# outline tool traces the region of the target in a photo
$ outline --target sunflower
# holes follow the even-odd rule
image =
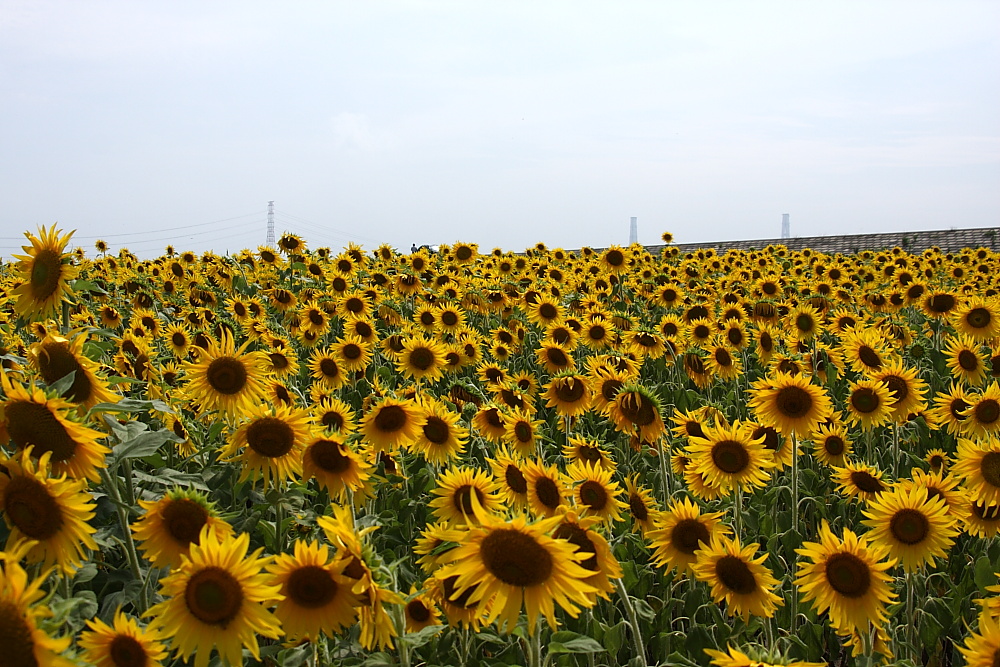
[[[273,613],[280,621],[285,634],[292,642],[307,638],[316,641],[323,634],[331,637],[345,627],[353,624],[357,616],[358,597],[352,592],[353,581],[344,576],[343,571],[350,561],[343,558],[336,559],[327,546],[300,540],[295,542],[294,554],[281,553],[265,567],[270,574],[268,584],[279,587],[282,598],[276,605]]]
[[[356,336],[346,336],[330,346],[330,351],[345,373],[355,373],[366,370],[371,361],[373,353],[371,344]]]
[[[305,482],[315,477],[320,487],[326,489],[331,497],[343,501],[349,492],[364,493],[370,474],[371,465],[367,460],[364,452],[356,452],[347,444],[336,437],[314,432],[306,441],[302,455],[302,477]]]
[[[264,398],[267,391],[265,380],[266,357],[260,352],[246,352],[249,340],[237,350],[231,332],[224,330],[219,342],[210,342],[207,348],[200,348],[196,362],[186,362],[184,366],[186,378],[185,392],[189,400],[198,404],[203,411],[221,410],[231,417],[247,410]]]
[[[608,406],[607,411],[615,425],[616,430],[631,434],[636,434],[644,441],[655,443],[665,434],[667,430],[662,418],[660,401],[657,396],[647,389],[637,384],[629,383],[621,387],[617,393],[613,402]]]
[[[309,413],[304,409],[291,408],[285,405],[273,406],[266,404],[259,404],[248,411],[246,421],[241,424],[233,434],[228,444],[221,452],[223,461],[239,461],[243,466],[239,481],[250,479],[255,482],[262,477],[265,488],[273,483],[276,488],[286,481],[292,481],[301,474],[301,461],[304,444],[309,435]]]
[[[214,507],[205,494],[195,490],[171,489],[158,501],[138,500],[139,504],[144,513],[131,528],[145,557],[156,567],[179,567],[184,557],[188,556],[193,545],[197,545],[204,528],[219,540],[232,533],[231,525],[219,517]]]
[[[994,438],[1000,430],[1000,385],[996,382],[992,382],[982,393],[970,399],[970,405],[963,413],[965,420],[962,425],[962,432],[968,437],[976,439]]]
[[[863,431],[867,431],[873,428],[887,423],[892,419],[894,410],[894,402],[887,384],[874,380],[863,379],[850,384],[846,405],[848,421],[853,424],[860,424]]]
[[[988,539],[1000,535],[1000,504],[981,503],[969,497],[962,509],[963,527],[968,534],[984,539]]]
[[[957,461],[953,470],[955,475],[963,479],[966,487],[977,502],[993,505],[1000,505],[1000,440],[973,441],[959,438],[958,442]]]
[[[33,548],[32,541],[22,541],[17,544],[9,543],[5,551],[0,551],[0,644],[3,648],[5,664],[50,667],[73,667],[76,663],[63,658],[59,655],[69,647],[71,640],[69,636],[57,639],[49,636],[39,626],[40,621],[51,615],[49,608],[42,603],[47,593],[41,588],[47,579],[48,571],[41,573],[32,580],[20,564],[27,551]]]
[[[704,438],[691,438],[687,450],[692,459],[693,470],[701,474],[708,484],[719,489],[726,494],[736,486],[750,492],[755,487],[761,487],[767,484],[772,461],[763,445],[763,436],[757,439],[751,439],[750,435],[740,422],[736,422],[731,426],[706,427]]]
[[[523,459],[514,451],[501,447],[494,453],[494,457],[487,460],[495,480],[498,485],[498,492],[503,503],[508,506],[521,510],[528,506],[528,483],[523,471]]]
[[[426,460],[435,465],[442,465],[463,455],[469,435],[468,430],[458,424],[462,415],[449,409],[440,401],[432,399],[424,399],[420,406],[423,414],[418,423],[418,437],[408,445],[410,450],[423,455]]]
[[[760,544],[754,543],[742,546],[737,536],[734,540],[720,534],[695,552],[695,562],[692,567],[695,578],[710,585],[712,598],[717,603],[725,601],[727,614],[731,616],[740,615],[746,623],[751,614],[758,617],[769,618],[773,616],[777,606],[783,603],[782,599],[773,592],[778,582],[763,564],[767,557],[766,553],[755,559]]]
[[[338,398],[320,393],[316,402],[311,408],[312,420],[314,425],[329,433],[347,435],[355,432],[357,428],[355,413],[348,404]]]
[[[713,343],[708,346],[707,350],[708,354],[705,361],[708,372],[724,381],[733,381],[740,377],[742,373],[741,362],[719,338],[715,338]]]
[[[419,436],[420,422],[420,410],[416,403],[409,399],[398,399],[387,397],[372,407],[362,420],[361,431],[376,453],[383,451],[393,451],[415,440]]]
[[[687,439],[691,437],[705,437],[704,427],[708,425],[708,418],[703,408],[698,409],[687,411],[675,410],[671,419],[676,426],[670,431],[678,438]]]
[[[503,442],[506,435],[506,422],[505,417],[500,408],[494,404],[483,404],[477,411],[472,420],[472,427],[477,430],[482,437],[491,442],[499,444]]]
[[[764,450],[770,454],[773,467],[776,472],[782,470],[792,463],[793,453],[793,448],[790,438],[785,437],[774,427],[761,425],[749,420],[741,425],[747,433],[750,440],[760,440]]]
[[[522,456],[528,457],[535,454],[541,441],[540,436],[543,420],[533,420],[531,414],[526,411],[514,410],[513,412],[506,414],[504,418],[505,430],[503,441],[511,446]]]
[[[229,535],[219,538],[207,526],[202,529],[197,545],[192,545],[189,556],[179,568],[161,580],[161,592],[165,599],[144,614],[152,618],[151,625],[164,636],[170,638],[175,652],[187,660],[194,654],[195,667],[207,667],[212,649],[216,648],[222,660],[231,664],[242,664],[242,649],[246,647],[255,659],[260,659],[257,635],[275,639],[281,636],[280,621],[264,606],[283,599],[279,586],[270,584],[268,576],[260,571],[265,562],[260,557],[262,548],[248,555],[249,534],[243,533],[235,538]]]
[[[947,338],[945,346],[945,355],[952,377],[957,381],[962,382],[970,386],[979,386],[986,377],[987,370],[986,362],[981,351],[981,345],[969,337],[960,335]]]
[[[98,667],[131,667],[139,665],[146,667],[160,667],[169,654],[158,633],[150,629],[141,628],[136,620],[126,615],[119,609],[116,613],[111,627],[98,618],[86,621],[87,625],[90,629],[82,632],[77,643],[83,651],[84,659]]]
[[[608,594],[615,589],[610,579],[620,579],[623,575],[620,564],[614,556],[611,547],[603,535],[596,530],[602,523],[601,519],[595,516],[584,518],[579,517],[575,512],[567,508],[561,508],[559,513],[562,519],[551,535],[558,540],[564,540],[577,547],[577,553],[585,556],[584,560],[579,561],[579,566],[588,571],[588,575],[582,582],[596,589],[596,593],[588,596],[595,603],[597,595],[609,600]]]
[[[543,396],[546,400],[546,406],[555,408],[557,414],[564,417],[574,417],[586,413],[591,407],[593,392],[585,376],[570,370],[555,374],[546,386]]]
[[[840,349],[845,361],[855,371],[864,373],[878,370],[893,357],[889,352],[883,336],[879,331],[873,328],[854,328],[843,334]]]
[[[508,633],[514,631],[523,606],[528,618],[527,628],[534,635],[539,615],[544,615],[551,628],[556,628],[555,603],[575,618],[581,607],[590,608],[594,601],[588,596],[597,590],[583,581],[590,573],[579,564],[589,556],[580,552],[570,542],[553,538],[549,535],[562,520],[561,515],[529,523],[523,514],[507,522],[483,513],[481,525],[472,527],[466,532],[458,530],[455,540],[461,545],[447,555],[448,564],[436,575],[442,578],[456,577],[452,601],[464,598],[467,605],[475,604],[480,612],[486,615],[487,623],[498,619]]]
[[[829,523],[824,519],[820,528],[819,542],[807,542],[795,552],[806,559],[799,562],[796,580],[804,601],[814,601],[813,607],[818,614],[828,611],[832,625],[839,631],[868,631],[869,623],[880,626],[887,620],[886,606],[896,598],[890,587],[892,579],[886,572],[896,563],[890,556],[888,547],[870,541],[845,528],[842,540],[830,531]]]
[[[892,402],[892,419],[899,423],[906,421],[908,415],[921,412],[926,409],[925,395],[928,389],[927,383],[919,377],[915,369],[905,367],[901,361],[893,360],[888,362],[878,371],[871,374],[870,378],[887,386]]]
[[[73,266],[71,256],[65,253],[65,249],[74,232],[63,234],[53,225],[47,229],[42,225],[39,229],[39,238],[24,232],[31,246],[21,246],[26,255],[13,255],[14,259],[19,260],[16,266],[22,284],[11,291],[11,297],[17,297],[14,308],[18,315],[29,321],[45,319],[54,316],[60,303],[68,299],[71,291],[69,283],[78,274],[78,268]]]
[[[571,353],[561,345],[551,342],[542,345],[536,352],[536,358],[538,365],[543,366],[548,373],[553,374],[573,369],[575,366],[575,361]]]
[[[484,471],[465,467],[448,468],[438,476],[436,488],[432,492],[434,497],[428,504],[437,519],[458,525],[476,522],[482,513],[490,514],[500,510],[500,502],[497,493],[499,485]],[[474,513],[474,507],[479,508],[479,513]]]
[[[946,473],[951,464],[950,455],[943,450],[935,447],[934,449],[928,450],[923,459],[928,465],[933,473]]]
[[[117,403],[120,399],[96,373],[97,365],[84,355],[84,345],[87,339],[87,335],[78,335],[71,341],[49,332],[43,340],[31,346],[28,351],[28,358],[34,368],[38,370],[47,386],[75,372],[71,385],[62,393],[62,397],[73,403],[78,404],[88,409],[99,403]]]
[[[712,659],[710,663],[716,667],[828,667],[826,662],[820,663],[797,661],[777,663],[771,663],[753,659],[745,653],[728,645],[727,652],[707,648],[703,651]]]
[[[332,350],[316,348],[311,353],[308,365],[311,377],[315,380],[314,386],[320,386],[327,391],[334,391],[342,387],[348,380],[346,367],[341,362],[338,355],[334,354]]]
[[[857,497],[869,503],[888,488],[883,479],[883,473],[876,468],[862,463],[853,463],[849,462],[843,468],[833,467],[833,477],[841,492],[850,497]]]
[[[652,547],[652,559],[655,565],[669,570],[676,570],[679,575],[693,574],[693,566],[697,559],[696,552],[704,546],[708,546],[717,538],[729,532],[729,527],[720,522],[723,512],[703,514],[698,505],[685,498],[680,500],[674,500],[655,523],[654,528],[645,534]]]
[[[828,466],[835,467],[842,467],[846,466],[849,458],[853,452],[853,442],[849,439],[846,427],[842,424],[836,421],[831,424],[821,425],[813,434],[812,438],[814,455],[816,459]]]
[[[889,555],[900,562],[906,572],[916,571],[926,564],[932,564],[935,557],[945,556],[959,532],[943,498],[929,496],[925,489],[914,486],[910,489],[898,488],[883,493],[872,501],[863,513],[867,518],[863,523],[872,529],[868,535],[872,540],[889,547]]]
[[[780,373],[756,381],[753,385],[752,395],[749,403],[760,424],[773,426],[786,435],[795,433],[802,437],[808,437],[818,426],[832,415],[832,404],[828,395],[819,387],[811,383],[808,378]]]
[[[80,564],[84,549],[97,550],[97,545],[93,538],[95,531],[88,523],[95,515],[95,505],[84,480],[68,479],[65,473],[55,478],[49,475],[49,453],[43,454],[35,464],[31,457],[32,451],[30,447],[15,458],[0,459],[0,511],[9,529],[6,543],[10,548],[23,538],[33,542],[24,555],[30,563],[42,562],[46,567],[57,565],[63,572],[70,573]]]
[[[966,639],[965,644],[958,648],[965,659],[967,667],[994,667],[1000,663],[1000,617],[983,614],[979,618],[978,632],[970,634]]]
[[[469,602],[476,589],[475,585],[468,586],[460,591],[456,589],[457,575],[441,577],[436,574],[425,581],[428,598],[443,611],[450,626],[455,627],[460,627],[477,632],[483,623],[485,615],[491,606],[488,602],[484,608],[477,602]]]
[[[597,443],[582,437],[570,436],[562,450],[563,455],[570,464],[577,463],[589,463],[607,470],[614,472],[617,466],[610,453],[606,451]]]
[[[660,520],[662,513],[658,507],[651,490],[640,483],[640,477],[637,473],[626,479],[626,488],[625,492],[626,502],[632,521],[632,530],[648,536],[648,534]]]
[[[419,336],[414,336],[406,339],[403,343],[403,348],[395,361],[398,370],[405,376],[419,381],[424,380],[432,382],[440,378],[444,367],[446,350],[444,346],[434,340]]]
[[[978,342],[990,340],[1000,335],[1000,313],[994,310],[998,307],[997,299],[992,298],[973,297],[949,313],[949,318],[956,331],[969,337]]]
[[[406,602],[404,608],[405,629],[407,633],[414,633],[431,626],[441,625],[440,612],[428,593],[418,591],[415,585],[411,585],[409,598]]]
[[[531,512],[537,516],[552,516],[563,506],[567,504],[568,491],[566,477],[554,467],[535,460],[526,460],[521,468],[528,487],[528,502]]]
[[[613,523],[621,520],[621,511],[628,506],[620,500],[621,489],[617,482],[612,481],[612,471],[589,462],[578,462],[569,466],[567,473],[574,487],[574,502],[582,517],[597,516],[602,522]]]
[[[48,397],[40,388],[17,385],[9,378],[7,373],[0,370],[0,384],[6,397],[0,404],[0,443],[12,443],[20,452],[30,450],[36,459],[48,453],[52,471],[56,475],[66,474],[75,479],[100,480],[99,470],[105,466],[105,457],[111,450],[99,443],[106,435],[72,420],[69,416],[73,406],[64,399]]]
[[[972,405],[973,397],[962,385],[953,383],[947,391],[938,392],[933,400],[934,406],[928,413],[934,423],[944,424],[948,433],[952,435],[959,435],[963,433],[966,416],[966,410]]]

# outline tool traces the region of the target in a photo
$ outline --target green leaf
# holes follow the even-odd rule
[[[149,400],[143,400],[127,398],[117,403],[100,403],[91,408],[91,413],[113,412],[124,413],[139,413],[152,411],[156,411],[174,414],[173,409],[167,404],[159,399]]]
[[[57,396],[64,397],[69,392],[73,385],[76,374],[75,369],[51,384],[48,388],[54,392]]]
[[[87,292],[100,295],[106,295],[107,292],[94,283],[90,281],[82,279],[72,281],[71,286],[74,292],[80,293],[81,292]]]
[[[601,644],[592,638],[570,631],[560,631],[552,634],[548,647],[549,654],[568,653],[599,653],[605,650]]]
[[[156,452],[163,443],[177,441],[176,437],[170,430],[163,430],[145,432],[130,440],[115,446],[112,451],[112,461],[109,467],[115,467],[121,460],[148,456]]]
[[[418,648],[426,644],[444,629],[445,626],[439,625],[432,625],[413,633],[409,633],[399,639],[399,641],[406,644],[412,648]]]
[[[982,556],[975,562],[974,573],[974,579],[981,592],[985,593],[987,587],[997,584],[997,576],[995,573],[996,566],[988,556]]]
[[[920,615],[919,634],[922,645],[929,650],[933,650],[936,646],[943,629],[943,625],[937,617],[931,614],[924,613]]]

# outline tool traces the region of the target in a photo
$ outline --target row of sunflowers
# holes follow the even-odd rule
[[[1000,665],[1000,255],[986,248],[913,254],[898,248],[842,256],[769,246],[760,250],[682,253],[668,244],[655,256],[642,247],[483,253],[470,242],[402,255],[391,248],[309,249],[302,237],[286,232],[276,245],[229,256],[174,251],[148,261],[99,241],[91,257],[55,226],[40,229],[0,276],[0,665],[157,666],[193,661],[195,665],[612,665]]]

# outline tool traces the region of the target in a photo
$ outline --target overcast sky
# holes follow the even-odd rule
[[[180,249],[234,251],[265,242],[268,199],[275,201],[276,232],[299,232],[313,247],[386,242],[407,251],[411,244],[466,241],[518,251],[539,241],[565,248],[627,243],[630,216],[637,216],[640,242],[654,243],[666,229],[680,242],[778,237],[782,213],[790,213],[793,236],[1000,226],[1000,1],[748,2],[547,2],[273,2],[0,0],[0,255],[9,257],[23,231],[57,221],[90,250],[96,237],[151,257],[171,242]]]

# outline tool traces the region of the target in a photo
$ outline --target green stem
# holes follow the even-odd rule
[[[124,541],[126,548],[126,554],[133,577],[140,583],[144,582],[140,565],[128,518],[128,513],[126,507],[122,502],[116,479],[113,479],[107,469],[101,469],[100,473],[104,486],[114,502],[124,536]],[[138,615],[144,613],[148,606],[146,586],[142,585],[137,606]]]
[[[799,537],[799,515],[799,455],[797,435],[793,432],[791,436],[792,443],[792,466],[791,481],[792,487],[791,491],[792,499],[792,528],[797,538]],[[793,575],[792,581],[791,602],[790,609],[791,613],[790,626],[790,632],[792,636],[796,635],[798,622],[797,614],[798,602],[798,589]],[[794,573],[798,555],[793,553],[792,560],[792,570]]]
[[[284,520],[284,509],[280,495],[274,506],[276,515],[274,529],[275,529],[274,554],[277,555],[283,553],[284,545],[284,534],[282,529],[282,525]]]
[[[917,625],[914,616],[915,587],[914,582],[914,573],[910,572],[906,572],[905,576],[906,584],[906,614],[905,618],[907,623],[907,644],[910,651],[913,664],[917,665],[920,657],[917,645]]]
[[[635,644],[636,657],[640,658],[643,665],[647,665],[641,630],[639,624],[637,614],[621,579],[614,579],[614,583],[616,590],[624,605]]]
[[[669,437],[665,437],[666,444],[665,448],[661,446],[659,453],[658,460],[662,483],[662,492],[664,505],[664,509],[668,508],[670,499],[672,496],[672,486],[667,459],[671,454],[671,445]]]

